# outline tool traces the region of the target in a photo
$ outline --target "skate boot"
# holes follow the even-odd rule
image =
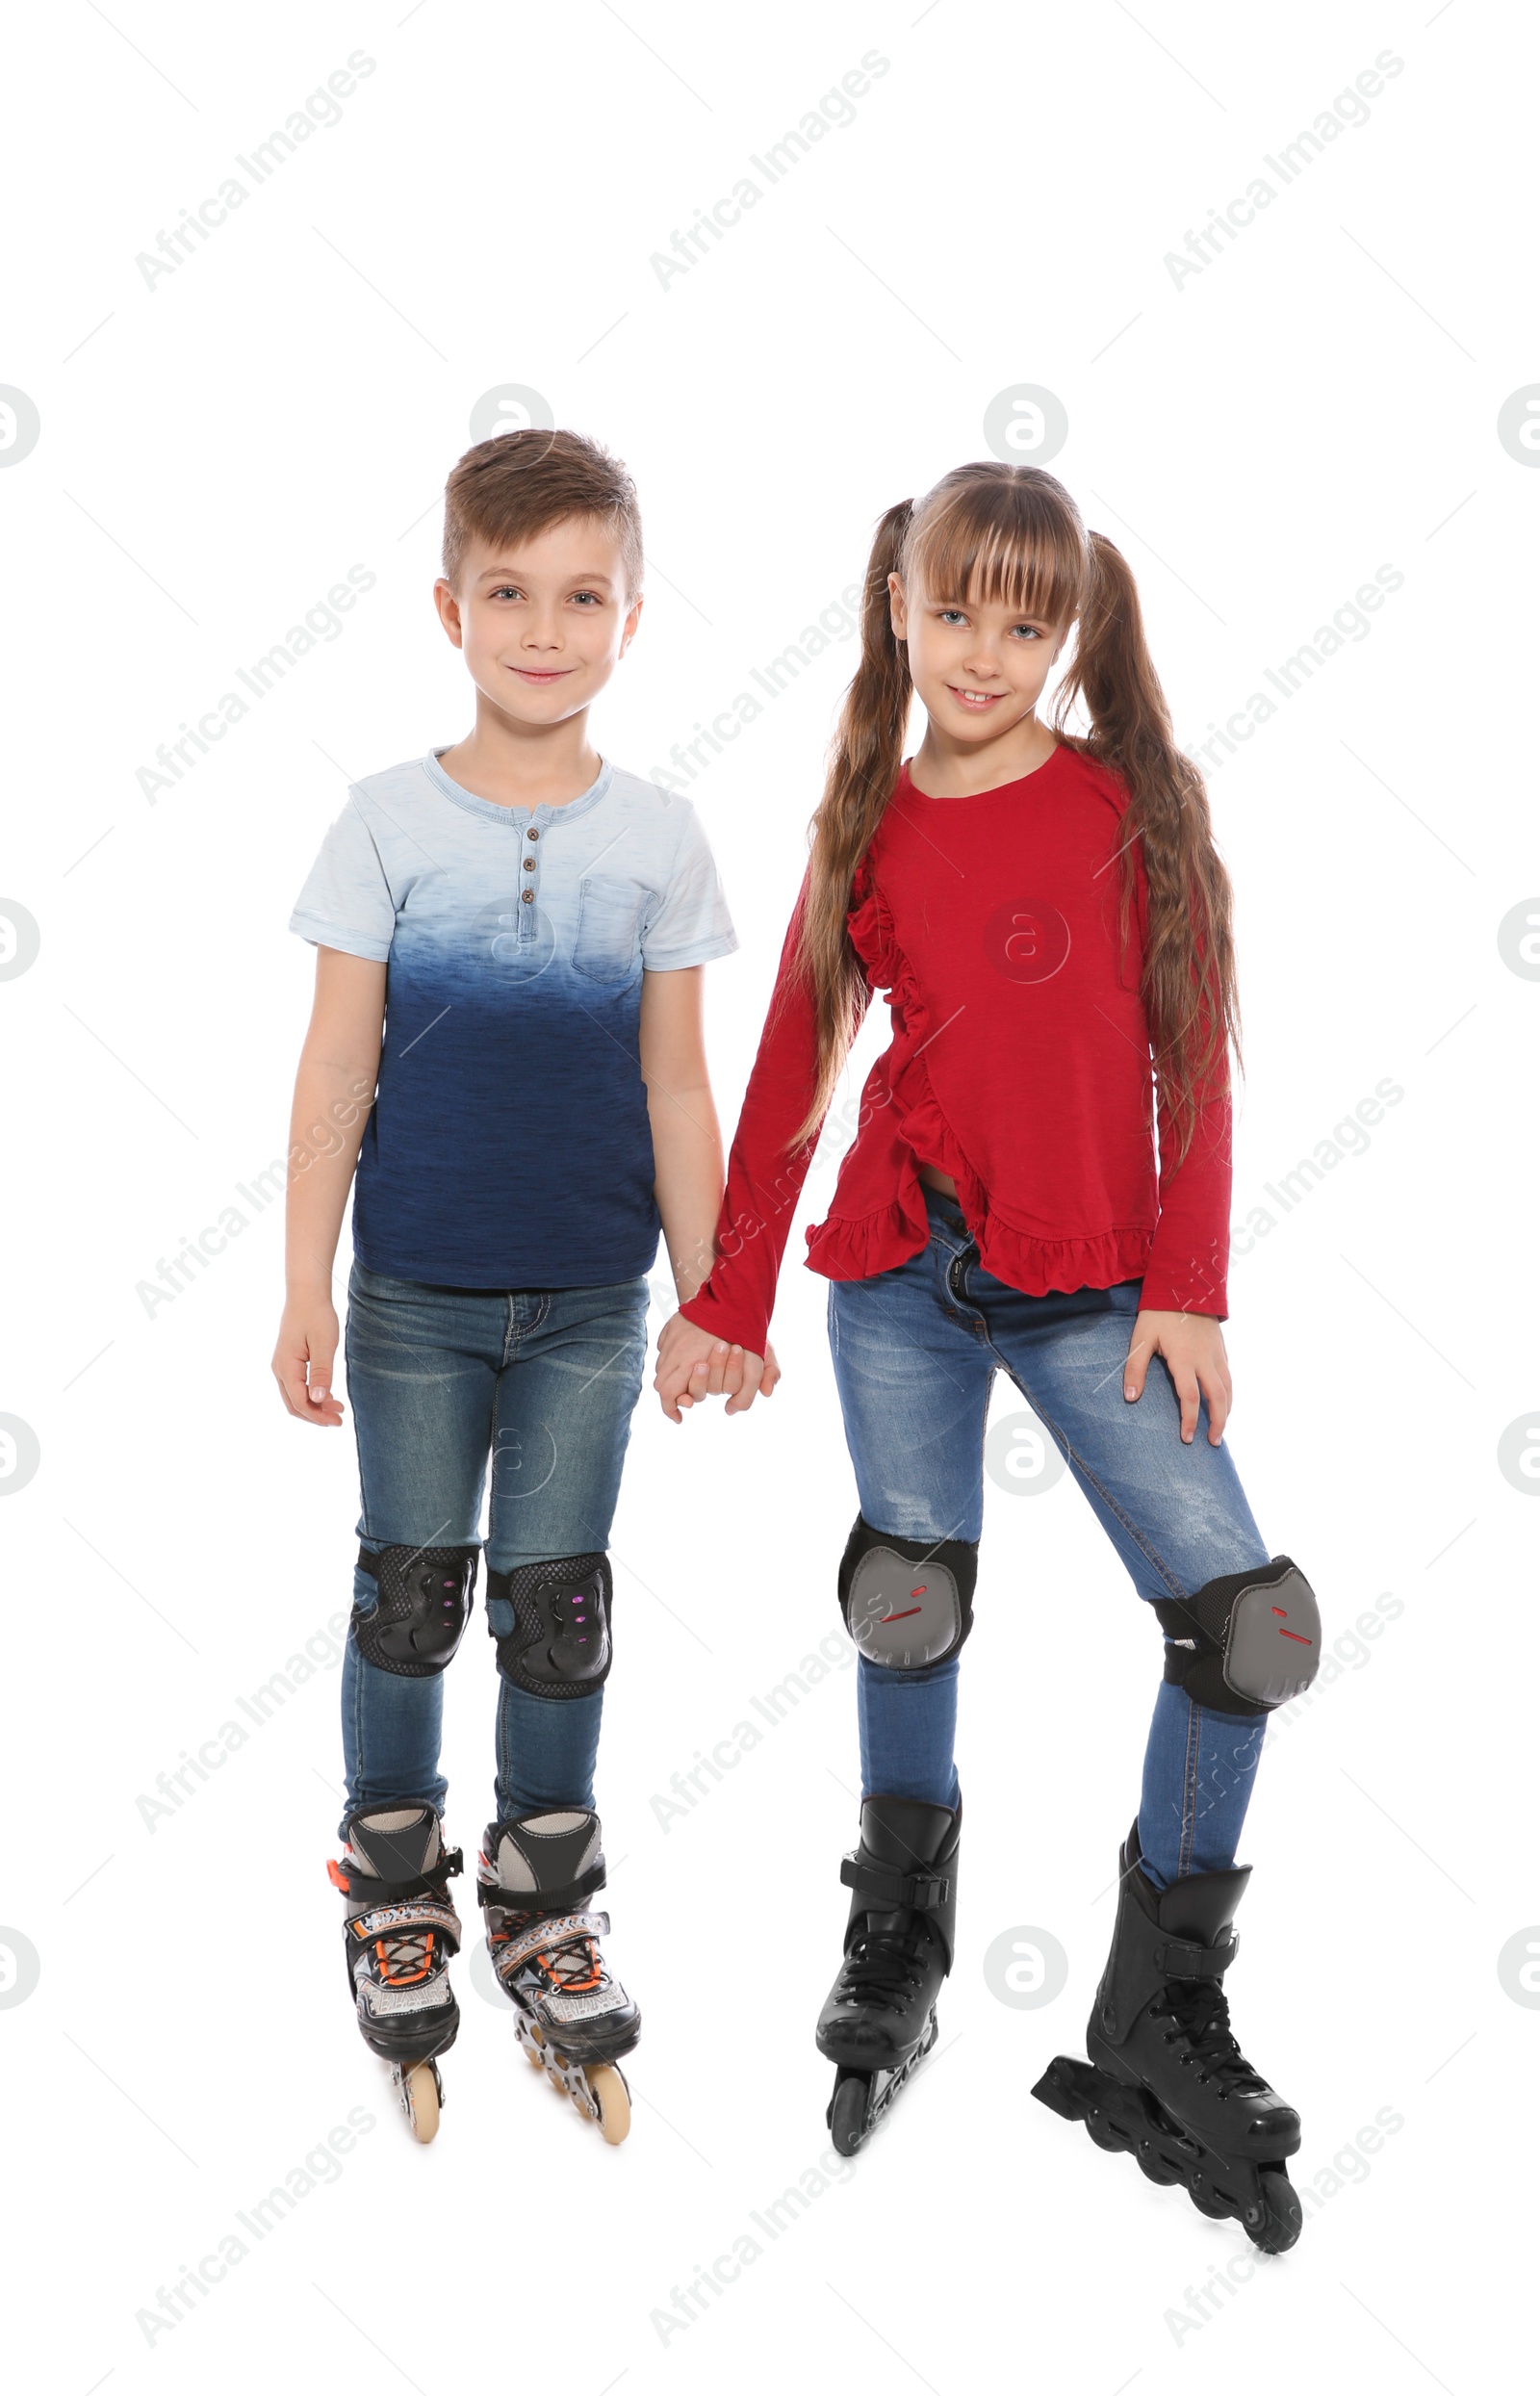
[[[1231,1920],[1249,1877],[1249,1868],[1195,1874],[1158,1894],[1142,1872],[1136,1824],[1122,1852],[1118,1906],[1112,1945],[1086,2037],[1091,2063],[1057,2056],[1032,2093],[1065,2120],[1084,2120],[1093,2143],[1110,2151],[1131,2151],[1147,2177],[1161,2185],[1183,2184],[1199,2212],[1212,2219],[1235,2219],[1263,2253],[1283,2254],[1298,2237],[1303,2214],[1284,2163],[1300,2147],[1300,2120],[1247,2062],[1232,2033],[1222,1981],[1240,1947]]]
[[[638,2044],[640,2010],[607,1971],[597,1941],[610,1928],[607,1913],[582,1910],[586,1898],[605,1883],[600,1819],[591,1812],[567,1809],[488,1825],[478,1865],[478,1898],[484,1910],[488,1946],[497,1978],[515,2008],[515,2033],[527,2057],[588,2119],[598,2122],[605,2143],[621,2144],[629,2128],[629,2091],[617,2060]]]
[[[840,1880],[853,1891],[842,1964],[815,2029],[818,2048],[838,2069],[826,2117],[837,2153],[854,2154],[937,2039],[937,1996],[951,1967],[956,1915],[956,1879],[961,1813],[917,1800],[876,1795],[862,1801],[860,1847],[842,1860]]]
[[[459,2025],[459,2009],[449,1980],[449,1962],[460,1945],[461,1924],[449,1894],[448,1879],[462,1870],[461,1853],[444,1850],[441,1819],[429,1805],[359,1811],[347,1818],[343,1861],[328,1864],[328,1875],[346,1900],[346,1965],[362,2034],[370,2048],[390,2066],[393,2088],[420,2143],[434,2138],[444,2097],[436,2059],[453,2044]]]

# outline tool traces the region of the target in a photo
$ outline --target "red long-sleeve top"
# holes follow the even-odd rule
[[[915,789],[906,763],[854,884],[848,928],[870,992],[886,992],[894,1037],[868,1077],[827,1217],[807,1232],[808,1267],[833,1280],[868,1278],[919,1253],[930,1236],[919,1162],[949,1173],[986,1271],[1024,1294],[1096,1288],[1142,1275],[1142,1306],[1225,1316],[1232,1121],[1227,1076],[1206,1095],[1187,1157],[1158,1173],[1150,1038],[1139,989],[1148,891],[1136,847],[1136,899],[1126,958],[1119,934],[1119,862],[1127,791],[1115,773],[1063,743],[1035,773],[972,797],[932,798]],[[711,1276],[681,1311],[702,1329],[763,1353],[783,1248],[817,1138],[794,1144],[815,1090],[815,1031],[810,994],[793,961],[802,903],[799,899],[733,1142]],[[1158,1121],[1161,1153],[1175,1155],[1164,1108]]]

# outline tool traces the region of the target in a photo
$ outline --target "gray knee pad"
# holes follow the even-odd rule
[[[861,1656],[872,1663],[895,1669],[916,1670],[944,1662],[957,1655],[972,1628],[972,1598],[976,1581],[978,1541],[914,1541],[874,1531],[859,1514],[839,1567],[838,1593],[846,1626]]]
[[[1211,1580],[1190,1598],[1154,1601],[1153,1609],[1168,1638],[1164,1678],[1184,1688],[1194,1702],[1219,1712],[1244,1715],[1264,1714],[1302,1693],[1316,1678],[1321,1653],[1321,1622],[1315,1594],[1300,1569],[1287,1557],[1278,1557],[1265,1566]]]
[[[478,1548],[475,1545],[419,1548],[390,1544],[375,1554],[361,1547],[357,1563],[377,1583],[378,1604],[369,1612],[355,1605],[350,1622],[360,1654],[378,1668],[402,1677],[421,1678],[441,1674],[457,1650],[472,1610]]]
[[[499,1670],[510,1683],[531,1694],[557,1699],[580,1698],[603,1686],[613,1659],[610,1627],[612,1582],[606,1554],[590,1552],[519,1567],[505,1573],[487,1571],[489,1629],[496,1639]],[[515,1615],[513,1631],[500,1635],[489,1617],[494,1601],[509,1603]]]

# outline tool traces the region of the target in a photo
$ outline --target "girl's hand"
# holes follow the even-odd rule
[[[271,1365],[287,1411],[297,1419],[320,1426],[336,1427],[342,1423],[344,1408],[331,1390],[332,1369],[339,1339],[339,1321],[328,1296],[321,1294],[290,1297],[286,1303]]]
[[[768,1398],[782,1376],[769,1342],[763,1356],[712,1337],[677,1311],[660,1332],[654,1385],[666,1417],[677,1423],[682,1421],[682,1411],[709,1396],[726,1395],[728,1414],[746,1412],[757,1395]]]
[[[1125,1401],[1135,1402],[1142,1395],[1149,1361],[1160,1354],[1168,1366],[1180,1406],[1180,1437],[1185,1444],[1194,1441],[1201,1399],[1207,1401],[1209,1419],[1208,1438],[1210,1446],[1219,1446],[1231,1407],[1232,1388],[1220,1324],[1215,1317],[1199,1314],[1141,1310],[1134,1326],[1123,1378]]]

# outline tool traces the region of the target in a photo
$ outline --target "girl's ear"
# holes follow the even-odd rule
[[[889,596],[891,628],[895,640],[907,639],[907,604],[902,580],[896,572],[890,572],[887,579]]]

